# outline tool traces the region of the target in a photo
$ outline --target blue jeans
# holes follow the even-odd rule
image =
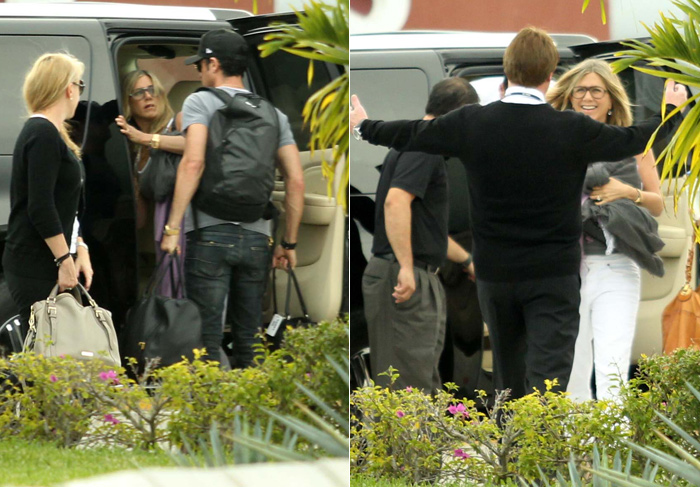
[[[251,231],[232,224],[223,224],[200,229],[198,233],[189,231],[185,266],[187,295],[200,309],[202,320],[202,337],[206,352],[205,359],[218,361],[223,335],[223,319],[228,296],[228,316],[231,320],[233,340],[233,367],[247,367],[254,363],[254,346],[261,341],[256,335],[260,332],[262,323],[262,301],[271,259],[270,238],[260,233]]]

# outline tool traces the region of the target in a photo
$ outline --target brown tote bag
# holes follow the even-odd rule
[[[669,354],[679,348],[691,348],[700,349],[700,295],[697,290],[693,290],[690,285],[695,243],[689,251],[686,267],[686,283],[675,298],[665,309],[662,316],[663,342],[663,354]]]

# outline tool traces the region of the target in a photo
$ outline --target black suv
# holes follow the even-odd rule
[[[138,297],[139,287],[152,272],[154,249],[137,241],[133,177],[133,165],[125,139],[114,122],[122,107],[120,79],[133,69],[148,69],[161,80],[174,110],[179,111],[185,97],[200,86],[199,75],[192,66],[185,66],[184,59],[196,53],[199,37],[208,30],[232,27],[246,38],[255,59],[244,79],[248,88],[268,99],[288,116],[301,154],[306,184],[305,209],[299,236],[297,275],[313,320],[332,319],[341,311],[346,233],[344,213],[335,200],[327,197],[318,152],[312,157],[308,151],[309,134],[303,126],[301,110],[309,95],[342,73],[337,65],[315,62],[313,85],[307,83],[308,60],[282,52],[263,59],[259,57],[257,47],[272,29],[268,25],[275,20],[295,22],[294,14],[255,16],[241,10],[78,3],[33,5],[2,3],[0,7],[0,94],[4,113],[0,120],[0,254],[4,247],[10,205],[9,192],[12,153],[15,141],[27,114],[21,94],[24,77],[34,60],[43,53],[67,50],[86,64],[84,77],[87,87],[72,123],[76,140],[83,148],[83,160],[86,170],[86,212],[81,223],[85,241],[89,246],[95,274],[91,293],[99,304],[112,311],[118,328],[126,312]],[[15,309],[0,270],[0,344],[7,352]],[[280,179],[272,198],[278,204],[283,200],[284,186]],[[286,279],[277,279],[278,296],[285,296]],[[267,318],[273,306],[268,302]],[[279,229],[284,226],[282,214]]]

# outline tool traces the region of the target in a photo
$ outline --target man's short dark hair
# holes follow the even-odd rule
[[[247,71],[249,58],[241,56],[236,56],[229,58],[216,58],[219,60],[220,66],[223,72],[224,76],[228,77],[235,76],[241,76]]]
[[[432,89],[425,109],[425,113],[437,117],[468,104],[479,103],[479,98],[477,92],[466,79],[458,77],[453,77],[438,82]]]

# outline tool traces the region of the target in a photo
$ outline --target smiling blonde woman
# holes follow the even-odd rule
[[[658,216],[664,208],[653,153],[649,152],[617,163],[596,163],[589,166],[584,186],[590,185],[588,195],[584,189],[582,208],[583,230],[582,246],[584,255],[581,267],[581,287],[580,324],[571,376],[567,389],[575,400],[587,400],[593,397],[590,385],[592,372],[595,368],[596,398],[608,399],[617,397],[618,376],[627,379],[640,296],[640,265],[655,274],[663,273],[663,264],[658,256],[633,254],[627,250],[625,240],[630,235],[612,232],[611,214],[624,212],[653,234],[647,236],[652,249],[662,245],[656,233],[656,224],[650,215]],[[562,110],[572,109],[603,123],[620,126],[632,126],[632,116],[628,97],[620,80],[605,61],[590,59],[577,65],[559,79],[555,86],[547,92],[547,100],[556,108]]]

